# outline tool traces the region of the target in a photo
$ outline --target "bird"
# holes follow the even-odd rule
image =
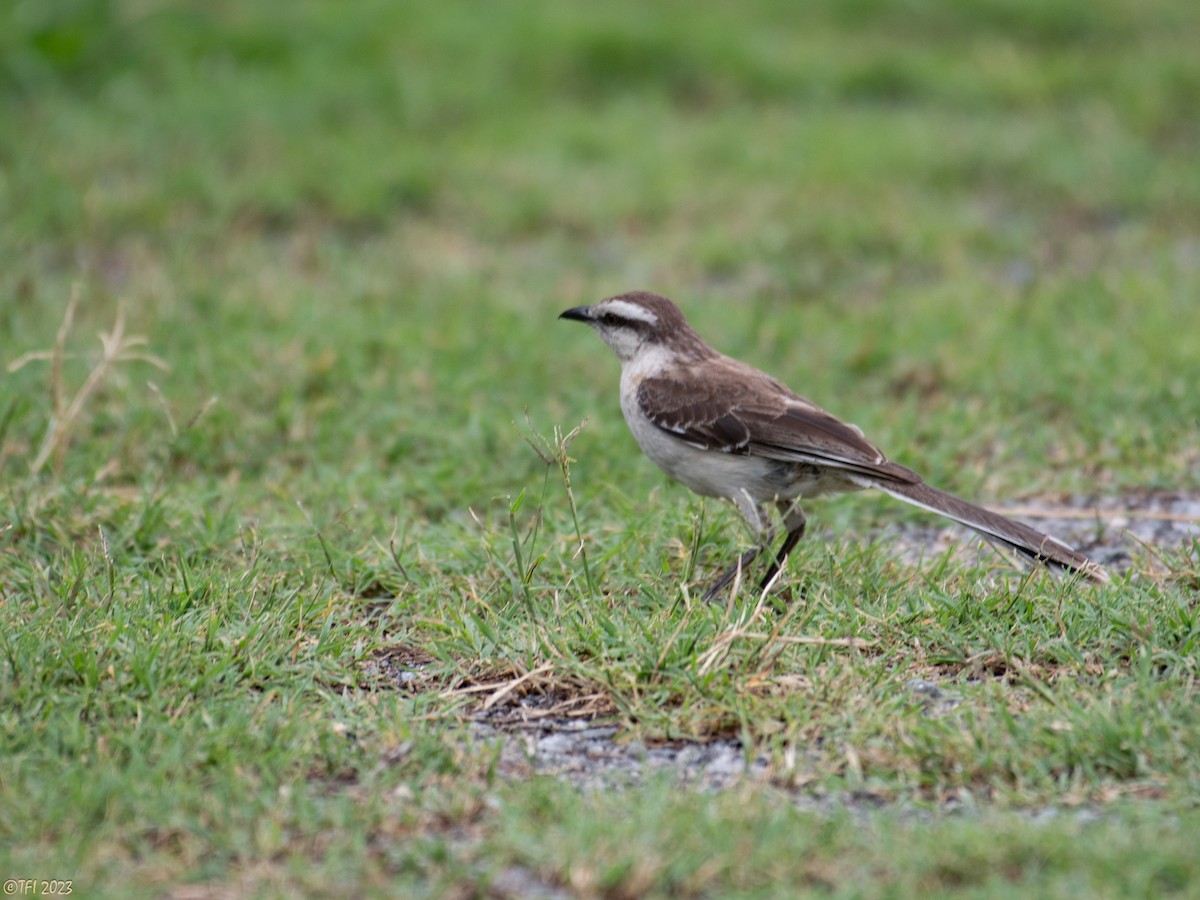
[[[704,594],[711,602],[777,538],[772,506],[786,533],[759,585],[764,594],[770,589],[787,558],[805,532],[806,518],[800,502],[828,494],[873,489],[966,526],[996,545],[1061,574],[1075,574],[1101,584],[1109,580],[1103,567],[1055,538],[927,484],[918,473],[887,458],[855,425],[846,423],[766,373],[715,350],[692,328],[675,302],[649,291],[631,291],[563,311],[558,318],[589,324],[621,362],[620,406],[631,433],[643,452],[669,476],[701,496],[730,500],[745,520],[756,541]]]

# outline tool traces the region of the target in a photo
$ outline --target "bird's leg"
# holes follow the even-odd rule
[[[722,574],[711,586],[702,597],[704,602],[713,602],[735,578],[739,572],[744,571],[755,560],[761,549],[760,545],[756,544],[743,553],[736,564]],[[763,545],[769,545],[774,535],[774,529],[769,529]]]
[[[781,569],[788,555],[803,536],[806,528],[806,518],[797,501],[785,503],[781,501],[779,504],[787,534],[776,555],[774,560],[768,569],[760,585],[760,589],[765,590]]]
[[[733,498],[738,509],[755,535],[756,543],[742,554],[737,563],[721,575],[710,587],[703,596],[703,602],[713,602],[735,578],[753,562],[764,547],[769,547],[774,540],[775,529],[767,524],[765,510],[746,495]]]

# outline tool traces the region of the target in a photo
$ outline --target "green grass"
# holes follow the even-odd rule
[[[1187,1],[846,4],[465,4],[17,2],[0,13],[0,640],[0,878],[73,879],[76,896],[162,895],[192,883],[235,895],[499,895],[513,870],[581,896],[1194,895],[1198,881],[1200,545],[1135,550],[1135,573],[1099,590],[939,558],[913,569],[871,533],[917,514],[865,496],[812,505],[813,535],[792,561],[783,610],[697,605],[704,582],[748,540],[733,511],[670,485],[637,451],[615,407],[617,364],[591,334],[554,319],[561,309],[638,286],[674,296],[701,332],[861,426],[891,454],[945,488],[991,503],[1044,494],[1200,489],[1200,171],[1197,167],[1200,16]],[[769,783],[711,796],[658,781],[608,794],[502,773],[495,746],[462,730],[480,696],[454,690],[538,671],[521,690],[589,701],[640,740],[735,736],[770,761]],[[407,690],[372,672],[386,654],[429,660]],[[933,715],[907,683],[931,679],[962,701]],[[123,316],[125,342],[104,365],[97,339]]]

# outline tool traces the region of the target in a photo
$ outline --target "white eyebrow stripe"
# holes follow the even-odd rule
[[[656,314],[644,306],[620,299],[606,301],[602,306],[603,311],[609,311],[623,318],[643,322],[650,325],[657,325],[658,319]]]

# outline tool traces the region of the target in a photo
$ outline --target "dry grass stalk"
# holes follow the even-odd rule
[[[49,361],[51,365],[49,386],[51,401],[51,413],[41,445],[30,466],[31,474],[37,474],[52,458],[55,474],[61,473],[70,437],[89,399],[117,364],[136,361],[146,362],[162,370],[169,370],[168,364],[158,357],[141,349],[148,343],[144,336],[125,334],[124,309],[119,306],[111,332],[99,332],[102,353],[84,381],[69,402],[65,402],[63,362],[72,356],[66,352],[66,345],[80,297],[80,284],[75,283],[52,350],[30,352],[9,363],[8,372],[14,372],[33,361]]]

